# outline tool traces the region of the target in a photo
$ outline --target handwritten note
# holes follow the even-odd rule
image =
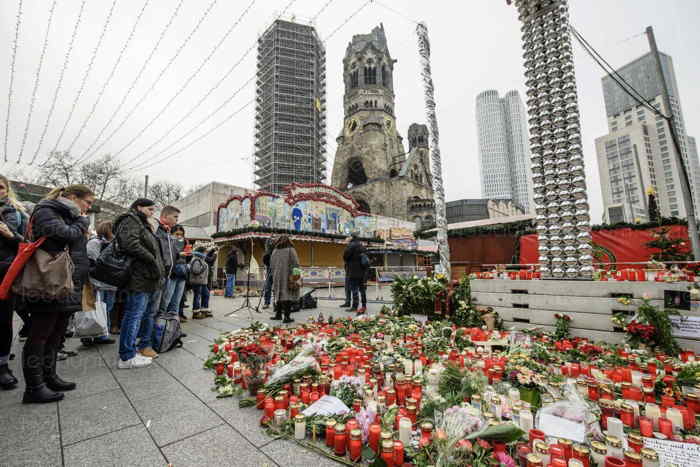
[[[677,315],[668,316],[674,325],[672,332],[674,336],[679,337],[700,339],[700,317],[691,316],[682,318]]]
[[[655,450],[659,456],[660,466],[663,467],[674,464],[685,467],[700,467],[700,445],[662,440],[651,438],[644,438],[644,446]]]
[[[335,397],[326,395],[322,397],[303,411],[304,416],[321,415],[326,416],[346,413],[351,410],[339,399]]]

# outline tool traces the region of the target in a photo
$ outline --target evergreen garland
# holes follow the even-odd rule
[[[244,227],[227,231],[223,231],[212,234],[212,238],[217,238],[228,237],[248,233],[266,233],[287,235],[308,236],[344,240],[350,235],[329,233],[305,231],[298,231],[290,229],[273,228],[260,225],[258,226],[249,226]],[[379,237],[358,237],[359,240],[372,243],[384,243],[383,239]]]

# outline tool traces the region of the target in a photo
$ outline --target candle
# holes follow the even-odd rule
[[[274,411],[274,422],[276,426],[281,427],[287,418],[287,413],[285,409],[278,409]]]
[[[362,443],[362,431],[359,429],[353,429],[350,433],[349,450],[350,456],[350,460],[354,461],[358,461],[361,459]]]
[[[679,433],[684,427],[682,414],[679,409],[673,408],[668,408],[666,412],[666,417],[672,424],[674,433]]]
[[[663,434],[668,438],[671,438],[673,435],[673,424],[669,419],[665,418],[659,418],[658,422],[659,424],[659,431]]]
[[[421,360],[419,359],[415,359],[414,362],[414,374],[417,375],[421,375],[422,373],[423,365]]]
[[[393,442],[393,461],[395,466],[399,467],[403,466],[404,460],[404,444],[399,440]]]
[[[521,429],[526,433],[530,433],[534,425],[533,420],[533,416],[530,410],[521,410],[519,413],[519,424]]]
[[[513,388],[509,389],[508,394],[509,399],[513,402],[519,401],[520,399],[520,393],[518,389],[516,388]]]
[[[421,432],[420,447],[424,447],[428,446],[431,442],[432,438],[433,424],[429,422],[425,422],[421,424]]]
[[[642,458],[643,467],[659,467],[660,466],[658,455],[656,451],[650,448],[643,448],[641,452]]]
[[[645,416],[650,419],[651,419],[653,426],[654,431],[658,431],[659,427],[658,421],[661,416],[660,406],[652,403],[647,403],[645,406]]]
[[[410,440],[412,428],[412,423],[410,419],[403,416],[399,421],[399,440],[405,445],[410,445]]]
[[[622,442],[621,438],[614,436],[609,435],[605,437],[606,441],[607,451],[607,459],[613,457],[611,458],[623,459],[623,455]]]
[[[573,460],[577,460],[581,462],[581,467],[590,467],[590,452],[589,448],[583,445],[576,445],[573,449],[573,458],[569,461]]]
[[[295,439],[300,440],[305,439],[306,431],[306,423],[304,415],[299,414],[294,417],[294,433]]]
[[[326,446],[330,448],[334,448],[335,438],[335,426],[336,424],[334,420],[331,419],[326,422]]]
[[[596,467],[603,467],[605,463],[605,458],[607,454],[607,448],[605,444],[599,441],[591,441],[591,451],[593,462]]]
[[[403,360],[404,374],[409,376],[413,375],[413,360],[409,359],[405,359]]]
[[[345,425],[339,423],[335,426],[334,447],[334,451],[337,456],[344,456],[346,452],[347,443],[347,439],[345,431]]]
[[[547,466],[550,462],[550,458],[549,449],[547,445],[544,441],[540,440],[535,440],[533,443],[533,447],[536,454],[537,454],[541,457],[543,465]]]
[[[394,467],[393,457],[394,445],[393,441],[389,440],[382,441],[382,450],[381,459],[386,463],[387,467]]]
[[[625,463],[622,459],[610,456],[609,456],[605,458],[604,467],[625,467]]]
[[[381,425],[378,423],[374,423],[370,425],[369,430],[368,439],[368,443],[371,449],[376,453],[378,453],[379,443],[379,439],[381,431]]]
[[[578,459],[573,458],[571,459],[570,459],[568,463],[568,467],[586,467],[586,465],[582,461]]]
[[[646,417],[640,417],[639,422],[641,435],[645,437],[653,437],[653,432],[654,430],[653,426],[653,422],[650,418]]]
[[[607,431],[609,435],[621,439],[624,437],[624,426],[623,422],[619,419],[614,417],[607,417]]]

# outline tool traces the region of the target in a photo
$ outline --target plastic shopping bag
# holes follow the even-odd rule
[[[93,296],[93,288],[87,284],[83,290],[83,310],[74,314],[75,336],[83,338],[99,337],[108,335],[108,325],[107,308],[102,296],[102,291],[97,291]]]

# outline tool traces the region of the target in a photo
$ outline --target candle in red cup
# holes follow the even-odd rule
[[[378,452],[379,446],[379,442],[381,430],[381,425],[378,423],[374,423],[370,425],[369,430],[368,439],[368,443],[370,447],[373,451]]]
[[[256,395],[256,408],[260,410],[264,408],[265,399],[266,395],[264,389],[259,389]]]
[[[332,419],[326,422],[326,429],[325,438],[327,447],[334,448],[335,444],[335,423]]]
[[[403,466],[404,460],[404,447],[403,443],[399,440],[395,440],[393,448],[393,459],[394,465],[398,467]]]
[[[651,419],[646,417],[640,417],[639,419],[640,431],[642,436],[647,437],[653,437],[653,423]]]
[[[625,463],[624,460],[609,456],[605,457],[605,462],[604,467],[625,467]]]
[[[667,408],[672,407],[675,405],[675,400],[674,398],[670,396],[662,395],[661,398],[661,404],[662,406]]]
[[[663,434],[668,438],[671,438],[673,435],[673,426],[671,421],[665,418],[659,418],[658,422],[659,424],[659,431]]]
[[[274,417],[275,406],[275,402],[273,398],[269,397],[268,396],[265,400],[264,405],[264,410],[265,416],[271,419]]]
[[[545,440],[545,434],[543,431],[535,429],[530,429],[529,432],[529,439],[530,447],[532,447],[534,443],[535,440],[540,440],[544,442]]]

